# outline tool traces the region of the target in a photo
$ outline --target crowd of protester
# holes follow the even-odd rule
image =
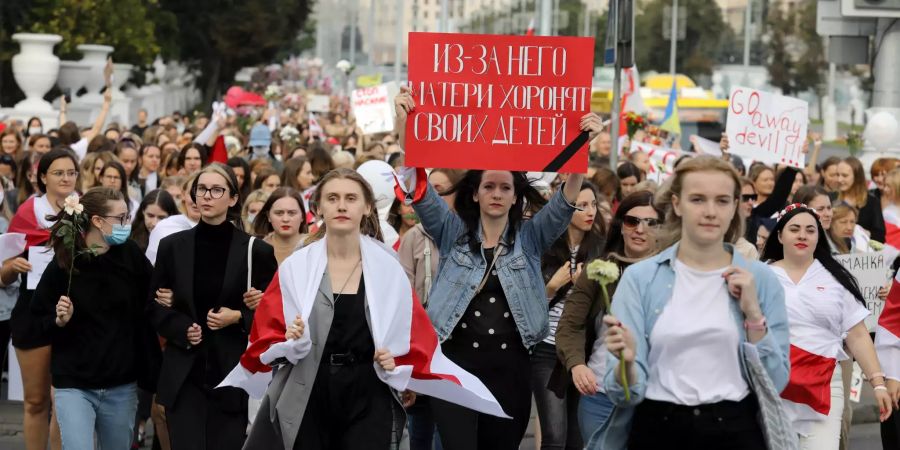
[[[900,398],[900,373],[885,373],[864,320],[869,315],[857,281],[834,257],[900,247],[900,159],[880,158],[867,171],[856,157],[815,160],[820,142],[811,135],[812,161],[806,169],[744,161],[728,153],[728,140],[721,140],[722,158],[685,152],[669,175],[648,179],[653,160],[642,151],[626,151],[615,168],[610,165],[611,138],[596,115],[587,115],[581,125],[592,134],[588,174],[551,174],[433,168],[412,181],[404,168],[404,133],[365,134],[356,125],[345,98],[332,96],[329,112],[312,120],[302,103],[210,113],[177,113],[152,119],[142,110],[135,124],[108,123],[109,95],[91,126],[66,121],[64,101],[59,128],[44,127],[40,119],[5,124],[0,136],[0,231],[26,234],[26,253],[4,260],[0,272],[0,338],[13,341],[24,387],[24,432],[27,449],[77,449],[142,447],[152,420],[155,449],[206,449],[301,448],[519,449],[535,402],[540,449],[658,449],[682,442],[684,448],[766,448],[769,432],[756,418],[767,405],[747,370],[753,352],[802,449],[846,449],[852,411],[848,400],[853,361],[857,361],[879,404],[884,448],[900,448],[900,422],[895,414]],[[433,325],[444,355],[485,384],[509,418],[492,417],[440,399],[388,390],[375,371],[394,369],[394,356],[374,346],[367,302],[379,301],[358,266],[360,236],[371,236],[392,248]],[[241,359],[254,329],[254,315],[278,279],[276,272],[298,249],[323,241],[328,264],[312,322],[287,318],[286,339],[313,333],[315,362],[295,364],[300,392],[276,376],[261,406],[239,388],[216,388]],[[34,285],[29,254],[52,247],[55,257]],[[618,276],[602,284],[588,268],[593,261],[609,261]],[[396,99],[398,130],[415,104],[405,89]],[[817,376],[804,378],[798,369],[815,360]],[[397,405],[405,409],[398,435]],[[385,182],[384,171],[402,174]],[[395,187],[415,193],[395,196]]]

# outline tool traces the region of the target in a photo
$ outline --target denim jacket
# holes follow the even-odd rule
[[[634,408],[644,399],[648,378],[649,338],[653,328],[662,311],[672,297],[675,278],[673,263],[677,253],[678,243],[655,256],[631,265],[624,273],[617,287],[612,304],[612,312],[631,332],[636,342],[636,355],[634,367],[636,374],[636,382],[630,386],[630,401],[626,401],[623,388],[617,383],[619,358],[608,354],[607,368],[603,383],[610,400],[617,405],[601,440],[603,449],[625,449]],[[751,272],[755,280],[760,307],[766,319],[768,330],[764,338],[755,344],[763,364],[776,389],[780,392],[788,383],[790,368],[789,350],[790,346],[788,322],[783,288],[772,271],[762,262],[745,260],[730,243],[724,245],[732,255],[732,265],[744,268]],[[743,343],[747,338],[743,325],[744,317],[737,300],[733,298],[730,304],[733,318]],[[742,354],[740,359],[745,380],[749,381]],[[735,350],[741,352],[740,346]]]
[[[545,206],[530,219],[521,223],[511,249],[505,239],[506,231],[501,238],[503,249],[496,262],[497,273],[511,312],[525,347],[531,347],[544,339],[549,333],[548,309],[541,269],[541,257],[568,227],[575,208],[568,203],[560,189]],[[425,196],[413,206],[426,232],[433,237],[440,254],[439,270],[432,286],[427,307],[427,311],[436,330],[440,342],[445,342],[466,310],[484,276],[487,266],[483,253],[476,255],[465,241],[466,226],[429,184]],[[477,235],[480,244],[483,235],[480,225]]]

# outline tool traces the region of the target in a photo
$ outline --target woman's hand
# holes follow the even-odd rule
[[[245,305],[251,310],[255,310],[258,306],[263,296],[263,292],[251,287],[248,291],[243,294],[243,300]]]
[[[198,324],[194,323],[187,329],[186,333],[189,344],[194,346],[199,345],[202,341],[202,328]]]
[[[416,393],[408,390],[406,391],[400,392],[401,401],[404,408],[409,408],[415,403],[416,399]]]
[[[626,329],[622,323],[612,315],[605,315],[603,319],[604,324],[606,324],[608,328],[605,334],[604,341],[606,347],[608,351],[629,365],[634,362],[636,353],[636,346],[634,338],[630,331]]]
[[[155,297],[155,301],[159,304],[165,307],[171,307],[173,304],[173,293],[171,289],[161,288],[156,290]]]
[[[589,132],[589,142],[598,136],[604,130],[604,125],[600,116],[592,112],[581,117],[580,122],[580,130]]]
[[[546,284],[546,293],[548,298],[553,297],[562,286],[571,280],[570,262],[566,262],[553,274]]]
[[[881,301],[886,301],[889,291],[890,290],[886,287],[880,287],[877,296]]]
[[[226,307],[220,307],[218,313],[213,309],[209,309],[207,317],[207,326],[212,330],[218,330],[237,323],[241,318],[241,312],[233,310]]]
[[[886,380],[888,392],[890,396],[895,410],[900,410],[900,381],[895,380],[891,379]]]
[[[880,414],[879,418],[881,422],[885,422],[890,416],[893,410],[893,403],[892,398],[888,390],[884,389],[876,389],[874,392],[876,402],[879,408]]]
[[[594,372],[584,364],[580,364],[572,367],[572,379],[575,386],[579,393],[585,396],[589,396],[594,395],[598,392],[599,388]]]
[[[414,110],[415,106],[415,102],[413,99],[410,88],[407,86],[400,86],[400,93],[395,97],[394,102],[396,114],[396,118],[399,126],[405,127],[405,124],[408,114]]]
[[[722,276],[726,279],[727,287],[730,294],[739,300],[740,308],[747,320],[755,322],[762,320],[763,316],[757,296],[755,280],[753,274],[747,270],[739,267],[732,266],[725,270]]]
[[[285,335],[286,340],[295,340],[300,338],[303,334],[305,329],[305,325],[299,313],[295,318],[292,324],[288,326]]]
[[[378,363],[386,371],[390,371],[395,369],[396,367],[394,358],[390,351],[386,349],[377,349],[374,355],[374,361]]]
[[[11,270],[16,273],[26,273],[32,271],[32,265],[28,261],[28,260],[22,257],[17,257],[7,261],[6,263]]]
[[[56,306],[56,325],[59,327],[64,327],[71,319],[74,312],[74,306],[69,297],[61,296]]]

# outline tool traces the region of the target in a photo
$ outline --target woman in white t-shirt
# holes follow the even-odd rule
[[[849,350],[858,361],[874,390],[882,422],[890,416],[892,407],[875,349],[864,322],[869,314],[856,280],[831,254],[825,232],[815,211],[804,204],[794,203],[781,212],[777,223],[764,248],[763,259],[772,262],[770,266],[784,289],[790,327],[791,355],[791,373],[788,385],[782,392],[785,407],[800,438],[801,449],[820,450],[838,449],[844,398],[840,367],[837,362],[848,358],[842,345],[845,338]]]
[[[743,220],[737,210],[741,193],[739,175],[728,163],[712,156],[699,156],[679,164],[671,181],[671,208],[666,219],[668,249],[627,268],[616,288],[610,314],[602,319],[607,327],[605,342],[609,351],[603,383],[608,397],[616,406],[599,448],[645,450],[676,447],[686,449],[726,449],[765,450],[763,431],[758,421],[758,403],[743,369],[743,351],[749,345],[756,348],[766,373],[777,390],[786,384],[789,374],[789,337],[783,290],[771,271],[761,262],[746,260],[730,243],[742,234]]]

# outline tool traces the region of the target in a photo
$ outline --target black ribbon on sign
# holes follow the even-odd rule
[[[586,144],[589,138],[589,132],[583,130],[576,138],[561,151],[559,155],[554,158],[543,170],[543,172],[558,172],[566,162],[567,162],[577,153],[580,148]]]

